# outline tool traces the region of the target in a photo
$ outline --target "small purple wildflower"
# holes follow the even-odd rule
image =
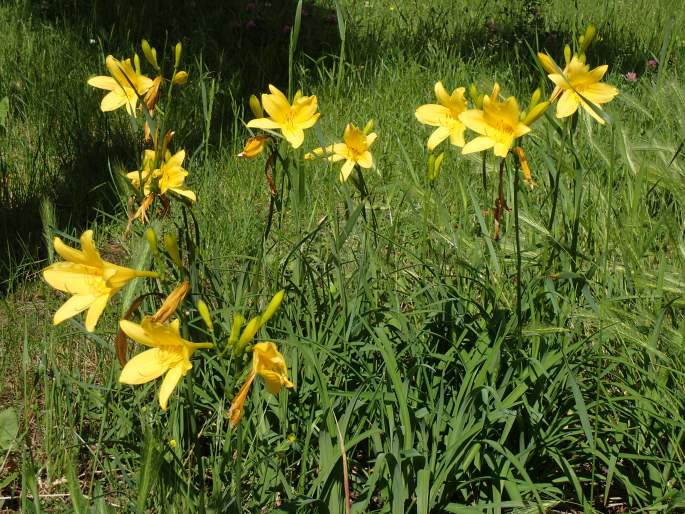
[[[636,72],[632,71],[631,72],[627,72],[624,76],[624,77],[627,82],[634,83],[637,81],[638,77]]]
[[[647,67],[650,71],[654,71],[657,69],[658,65],[658,61],[655,59],[651,59],[647,61]]]

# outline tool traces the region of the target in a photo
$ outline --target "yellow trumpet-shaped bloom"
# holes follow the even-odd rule
[[[423,124],[437,127],[427,141],[427,147],[431,151],[443,141],[449,137],[452,145],[463,147],[465,143],[464,136],[465,126],[458,116],[467,109],[467,101],[465,97],[465,88],[461,87],[454,90],[450,95],[439,80],[434,87],[435,93],[439,103],[422,105],[416,109],[415,114],[418,121]]]
[[[531,128],[520,121],[520,112],[516,98],[512,96],[501,102],[499,98],[500,86],[495,82],[491,96],[486,94],[483,99],[483,108],[467,110],[459,115],[459,120],[468,128],[480,135],[469,142],[463,147],[462,154],[468,154],[493,148],[496,156],[506,157],[516,139],[530,132]]]
[[[43,271],[43,276],[47,283],[56,289],[74,295],[57,310],[52,320],[55,325],[88,309],[85,322],[86,331],[93,332],[98,320],[111,297],[130,281],[138,277],[156,277],[158,273],[147,271],[139,271],[113,264],[103,260],[93,242],[93,230],[88,230],[83,233],[80,239],[81,251],[65,245],[59,237],[54,237],[54,250],[65,260],[46,267]]]
[[[190,190],[183,185],[188,173],[182,166],[185,156],[185,151],[181,150],[169,157],[166,157],[159,171],[159,185],[160,193],[163,194],[167,191],[170,190],[180,195],[188,198],[192,201],[196,201],[196,196],[194,192]]]
[[[251,385],[257,375],[262,376],[268,391],[273,394],[278,394],[283,387],[288,388],[294,387],[294,385],[288,378],[287,368],[285,360],[283,356],[278,350],[276,345],[272,342],[262,342],[254,345],[253,352],[252,369],[245,382],[232,402],[231,406],[228,413],[230,424],[233,427],[237,425],[241,418],[245,401]]]
[[[144,151],[143,162],[140,170],[138,170],[127,173],[126,177],[130,180],[134,188],[139,189],[141,188],[141,180],[144,186],[143,192],[145,196],[149,195],[151,191],[152,180],[155,174],[158,170],[153,169],[155,158],[155,151],[149,149]]]
[[[180,380],[192,367],[191,358],[194,351],[203,348],[213,348],[213,343],[193,343],[182,338],[180,334],[180,321],[176,319],[168,325],[154,321],[150,318],[146,318],[139,324],[126,320],[120,320],[120,328],[129,337],[135,341],[151,348],[137,355],[127,362],[123,369],[119,378],[120,383],[135,385],[146,383],[166,374],[160,387],[159,396],[159,404],[163,411],[167,409],[168,399]]]
[[[192,201],[196,201],[196,194],[183,185],[188,173],[182,166],[185,156],[185,151],[181,150],[173,155],[167,151],[160,168],[153,169],[156,155],[154,150],[147,149],[144,153],[142,169],[130,172],[126,175],[136,189],[140,189],[142,180],[144,187],[143,192],[145,196],[149,195],[153,189],[156,180],[157,190],[160,194],[164,194],[169,190],[188,198]]]
[[[296,93],[292,106],[284,94],[273,85],[269,85],[270,94],[262,94],[262,105],[264,110],[270,116],[251,120],[247,125],[248,127],[272,130],[280,130],[283,136],[295,149],[300,147],[304,140],[304,129],[310,128],[315,125],[320,115],[316,96],[302,96]]]
[[[111,76],[94,76],[86,82],[91,86],[110,91],[102,100],[100,109],[104,112],[112,111],[124,106],[131,117],[136,115],[136,108],[139,97],[144,95],[153,85],[153,80],[136,72],[131,63],[130,59],[119,61],[109,54],[106,59],[106,66]]]
[[[318,148],[305,155],[305,159],[312,159],[316,157],[325,156],[329,161],[334,162],[345,160],[340,171],[340,181],[343,182],[347,180],[356,165],[366,169],[372,168],[374,164],[374,160],[369,148],[377,138],[377,134],[373,132],[366,134],[352,123],[349,123],[345,129],[343,137],[344,142],[335,144],[324,148]]]
[[[544,68],[549,73],[548,77],[556,86],[551,96],[551,101],[558,100],[555,113],[557,118],[567,117],[575,113],[580,106],[590,115],[601,124],[606,123],[603,119],[588,102],[600,106],[611,101],[618,93],[618,88],[601,82],[608,69],[608,65],[602,65],[590,70],[589,66],[583,62],[579,56],[574,55],[566,67],[561,71],[551,57],[541,52],[538,56]]]

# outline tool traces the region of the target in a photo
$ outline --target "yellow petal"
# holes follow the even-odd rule
[[[588,100],[598,105],[610,102],[614,97],[618,95],[618,89],[612,86],[604,83],[596,83],[586,86],[582,91],[582,96]]]
[[[450,129],[446,127],[439,127],[432,133],[427,142],[427,148],[432,151],[436,147],[443,141],[450,136]]]
[[[579,106],[579,100],[576,93],[570,90],[566,90],[561,96],[557,104],[556,111],[556,118],[562,118],[567,117],[571,115],[576,112]]]
[[[121,329],[128,337],[141,344],[151,347],[160,346],[142,326],[128,320],[120,320],[119,324]]]
[[[43,270],[43,276],[46,282],[54,288],[61,291],[73,294],[92,294],[96,295],[109,290],[101,275],[101,270],[93,267],[69,262],[59,262],[49,266]]]
[[[160,387],[159,394],[159,403],[162,410],[166,411],[169,397],[181,379],[192,366],[189,362],[184,361],[169,369],[164,378]]]
[[[97,297],[91,305],[86,316],[85,327],[88,332],[93,332],[100,317],[105,308],[110,297],[108,294],[104,294]]]
[[[117,89],[119,86],[115,79],[109,76],[95,76],[88,80],[87,84],[93,87],[111,91]]]
[[[272,95],[264,94],[262,96],[262,104],[265,111],[272,118],[276,121],[281,123],[285,122],[286,119],[291,110],[291,107],[284,95],[280,94],[270,94]]]
[[[595,108],[600,108],[598,107],[594,108],[584,101],[581,101],[581,105],[583,109],[587,112],[599,123],[603,125],[605,124],[605,120],[601,117],[599,113],[595,111]]]
[[[426,104],[417,108],[415,112],[415,116],[420,123],[432,126],[440,126],[444,124],[446,117],[450,116],[450,110],[445,106],[434,104]]]
[[[548,55],[544,53],[540,52],[537,55],[540,62],[545,71],[549,74],[554,74],[559,72],[560,70],[553,59]]]
[[[65,260],[73,263],[84,264],[88,263],[87,259],[83,252],[69,246],[64,243],[59,237],[55,237],[53,241],[53,245],[56,252]]]
[[[53,319],[53,324],[56,325],[76,315],[89,308],[91,304],[95,301],[96,297],[95,295],[74,295],[61,306],[55,313]]]
[[[450,131],[450,143],[455,146],[462,147],[465,145],[465,141],[464,137],[465,127],[462,123],[458,123],[453,126]]]
[[[119,378],[119,382],[124,384],[137,385],[145,383],[155,379],[162,375],[168,368],[168,363],[162,352],[158,347],[145,351],[135,356],[129,360],[123,369]]]
[[[465,144],[462,150],[462,154],[468,154],[486,150],[493,147],[495,145],[495,141],[488,137],[477,137]]]
[[[341,182],[345,182],[348,179],[354,168],[355,163],[351,160],[346,160],[346,161],[341,168],[339,177]]]
[[[512,139],[518,138],[522,136],[531,132],[531,128],[524,124],[519,122],[516,126],[514,130],[512,135]]]
[[[180,195],[190,199],[190,200],[194,202],[197,200],[196,195],[194,192],[188,189],[184,188],[170,188],[172,191]]]
[[[377,133],[373,132],[370,132],[366,137],[366,142],[367,148],[371,146],[375,141],[377,138]]]
[[[371,152],[367,151],[358,156],[357,163],[361,168],[369,169],[373,167],[373,158]]]
[[[441,104],[444,106],[449,106],[451,98],[449,94],[444,87],[443,83],[439,80],[434,86],[434,91],[439,102]]]
[[[247,127],[251,128],[270,129],[268,130],[279,129],[282,125],[268,118],[259,118],[251,120],[247,123]]]
[[[310,128],[316,124],[320,116],[320,113],[317,113],[305,120],[297,123],[297,126],[302,129],[306,129]]]
[[[303,144],[304,140],[304,133],[302,129],[297,127],[289,126],[282,126],[281,130],[284,137],[291,145],[295,149],[299,148]]]
[[[103,112],[107,112],[115,110],[127,104],[127,99],[126,95],[119,90],[115,90],[110,92],[102,99],[100,108]]]
[[[511,148],[513,142],[513,138],[510,142],[496,142],[494,146],[494,151],[495,155],[503,158],[507,156],[510,148]]]
[[[485,119],[485,115],[483,111],[476,109],[472,109],[464,112],[459,115],[458,119],[468,128],[479,134],[483,135],[487,134],[489,130],[489,126]]]

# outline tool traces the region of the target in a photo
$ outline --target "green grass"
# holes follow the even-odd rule
[[[81,3],[46,3],[73,15],[65,20],[22,1],[0,9],[0,98],[8,96],[10,109],[0,140],[3,297],[0,301],[0,408],[18,412],[18,433],[0,448],[0,489],[7,509],[26,512],[201,512],[344,512],[342,449],[346,456],[354,512],[620,512],[679,512],[685,507],[685,340],[684,162],[685,100],[682,69],[685,17],[666,2],[567,2],[374,2],[347,2],[345,62],[338,62],[337,25],[323,22],[333,5],[310,6],[294,68],[295,85],[319,98],[322,121],[307,133],[306,149],[339,139],[346,123],[374,119],[379,137],[373,148],[378,170],[365,175],[371,198],[363,211],[354,188],[337,183],[337,170],[318,161],[305,163],[306,191],[302,201],[277,212],[267,241],[261,244],[270,202],[261,160],[238,161],[248,96],[272,82],[287,89],[287,37],[271,43],[235,35],[244,52],[231,52],[219,26],[170,22],[170,41],[183,37],[191,79],[171,116],[176,147],[188,150],[189,185],[199,194],[196,210],[203,236],[200,250],[217,276],[215,323],[228,332],[234,312],[256,313],[279,287],[287,289],[285,304],[260,337],[278,342],[297,388],[275,398],[254,387],[239,428],[231,433],[225,415],[238,383],[223,374],[228,364],[215,358],[198,359],[163,415],[154,400],[156,384],[134,388],[117,384],[119,369],[112,342],[123,301],[108,311],[95,335],[85,335],[79,320],[51,327],[51,315],[63,300],[36,276],[49,257],[44,241],[55,233],[74,236],[91,227],[105,255],[124,264],[140,259],[142,228],[125,237],[126,191],[117,174],[136,165],[140,147],[121,112],[105,115],[97,110],[100,94],[84,84],[89,75],[102,72],[104,54],[129,54],[141,38],[160,34],[161,20],[147,28],[129,12],[117,23],[67,10]],[[441,79],[449,89],[474,82],[484,91],[497,79],[505,92],[525,99],[538,84],[550,89],[528,49],[546,48],[559,59],[562,44],[592,21],[603,37],[589,56],[592,63],[610,63],[609,79],[622,93],[607,109],[613,124],[603,127],[581,118],[572,146],[560,153],[563,125],[551,115],[537,123],[525,146],[537,188],[520,190],[523,325],[516,317],[516,267],[513,212],[504,216],[501,240],[491,240],[498,163],[489,155],[484,188],[480,157],[463,157],[453,146],[434,185],[427,182],[425,141],[431,131],[414,120],[415,107],[433,101],[432,84]],[[557,214],[550,228],[553,180],[560,177]],[[506,174],[506,200],[513,207],[513,169]],[[663,61],[658,73],[644,69],[654,55]],[[291,20],[264,18],[274,32]],[[639,82],[630,84],[621,75],[634,69]]]

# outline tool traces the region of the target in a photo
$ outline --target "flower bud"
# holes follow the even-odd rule
[[[280,289],[273,297],[265,310],[260,317],[259,325],[260,329],[275,313],[279,308],[281,304],[284,297],[285,291]]]
[[[478,98],[478,91],[477,87],[475,83],[472,83],[469,87],[469,93],[471,98],[474,103],[476,103]]]
[[[237,343],[242,325],[244,321],[244,317],[241,314],[237,313],[234,316],[228,343],[231,347]]]
[[[188,78],[188,73],[185,71],[180,71],[176,72],[171,82],[175,85],[182,85],[186,83]]]
[[[140,59],[137,53],[135,54],[134,55],[134,61],[135,71],[139,76],[141,73]]]
[[[567,44],[566,43],[564,50],[564,52],[565,62],[567,66],[570,62],[572,57],[572,54],[570,46]]]
[[[213,322],[212,322],[208,306],[206,304],[201,298],[197,302],[197,309],[200,316],[204,322],[210,332],[213,332]]]
[[[180,255],[179,251],[177,238],[171,233],[166,233],[163,240],[165,248],[169,255],[173,261],[179,268],[183,268],[183,264]]]
[[[528,108],[529,112],[531,110],[538,104],[541,97],[541,89],[537,88],[533,93],[531,97],[531,99]]]
[[[141,44],[144,55],[149,63],[151,64],[156,71],[158,71],[159,67],[157,62],[156,53],[155,49],[150,46],[149,42],[145,39],[143,39]]]
[[[182,46],[181,42],[178,42],[175,47],[175,68],[178,68],[180,64],[182,52]]]
[[[250,341],[254,338],[260,327],[260,317],[256,316],[249,321],[245,328],[244,328],[236,347],[236,352],[240,353]]]
[[[593,24],[587,27],[585,34],[581,38],[580,44],[582,52],[585,52],[590,45],[591,45],[595,38],[597,34],[597,29]]]
[[[159,255],[159,250],[157,242],[157,235],[153,227],[148,227],[146,231],[145,236],[150,247],[155,256]]]
[[[263,110],[260,102],[258,98],[254,94],[250,96],[249,103],[250,108],[255,118],[263,118],[264,116]]]
[[[373,131],[375,123],[373,119],[370,119],[366,124],[364,127],[363,132],[366,136],[367,135],[372,131]]]

